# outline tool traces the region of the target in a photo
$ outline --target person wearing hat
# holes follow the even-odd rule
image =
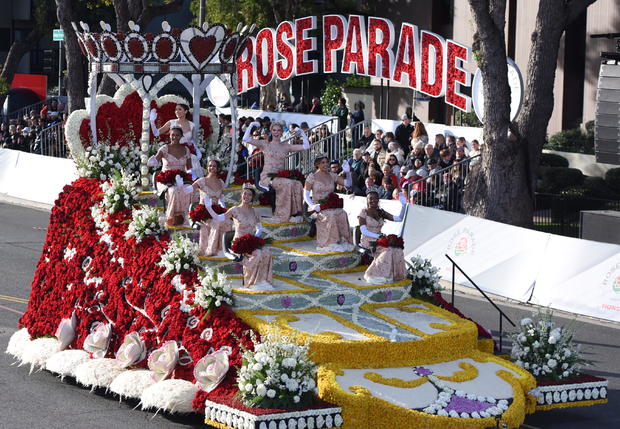
[[[404,153],[408,153],[411,151],[410,142],[411,135],[414,129],[414,128],[411,124],[411,117],[407,114],[403,114],[401,117],[402,123],[398,125],[395,131],[394,130],[395,139],[399,144]]]

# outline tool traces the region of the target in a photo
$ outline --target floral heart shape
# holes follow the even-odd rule
[[[140,62],[145,60],[148,54],[148,43],[144,36],[138,33],[129,33],[124,42],[124,46],[126,54],[131,60],[135,61]]]
[[[218,351],[207,355],[198,361],[194,368],[193,374],[200,389],[209,392],[215,389],[221,382],[229,370],[229,363],[228,354],[222,350]]]
[[[120,43],[115,35],[111,33],[103,33],[100,39],[101,45],[105,54],[107,55],[109,60],[114,61],[118,60],[122,54],[121,44]]]
[[[174,58],[178,50],[178,45],[175,38],[167,33],[163,33],[155,36],[153,43],[153,54],[157,57],[160,62],[168,62]]]
[[[197,71],[202,70],[215,56],[219,51],[222,43],[226,35],[226,29],[221,25],[217,24],[210,27],[205,31],[199,28],[195,27],[188,28],[183,31],[180,36],[180,42],[181,48],[187,59]]]

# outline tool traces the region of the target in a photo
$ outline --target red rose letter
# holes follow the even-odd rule
[[[347,30],[347,35],[342,67],[342,73],[354,73],[362,75],[367,75],[365,65],[368,52],[365,23],[363,16],[355,15],[351,15],[349,18],[349,22]],[[355,71],[352,71],[351,65],[355,64]]]
[[[296,47],[296,75],[301,75],[310,74],[318,72],[318,60],[308,60],[308,51],[316,49],[316,37],[307,37],[307,31],[317,29],[317,22],[315,16],[299,18],[295,21]]]
[[[292,22],[284,21],[277,26],[276,33],[276,45],[278,53],[282,58],[279,58],[276,62],[276,69],[277,77],[282,80],[288,79],[293,74],[295,62],[294,46],[290,41],[294,36],[294,26]]]
[[[444,39],[433,33],[422,31],[421,42],[421,80],[420,91],[433,97],[438,97],[444,94],[445,90],[444,70],[445,60],[444,62],[445,43]]]
[[[241,93],[253,88],[256,86],[255,79],[254,52],[255,41],[253,37],[247,39],[244,49],[241,52],[236,61],[237,79],[237,84],[238,92]]]
[[[323,73],[333,73],[337,71],[335,67],[336,61],[336,51],[342,49],[344,45],[344,38],[346,27],[346,19],[341,15],[327,15],[323,17]]]
[[[417,27],[403,22],[401,29],[399,40],[394,72],[392,79],[397,82],[403,83],[403,75],[407,74],[408,80],[408,86],[414,89],[418,88],[418,82],[416,70],[416,65],[418,62],[417,55],[418,45],[418,31]]]
[[[395,34],[394,27],[391,21],[380,18],[370,17],[368,27],[368,75],[390,79],[392,72],[392,65],[394,61],[394,55],[392,49]],[[377,67],[377,56],[381,64]]]
[[[275,31],[270,28],[262,28],[256,36],[256,68],[257,78],[259,85],[264,86],[268,84],[273,80],[275,73],[274,67],[275,47]]]
[[[451,40],[447,41],[447,65],[446,102],[455,107],[466,112],[470,111],[471,102],[471,98],[465,95],[460,92],[461,85],[470,86],[470,75],[462,66],[463,62],[469,61],[470,55],[470,49]]]

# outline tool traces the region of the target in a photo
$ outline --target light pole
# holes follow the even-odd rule
[[[206,4],[206,0],[200,0],[199,17],[199,26],[200,26],[204,23],[205,19],[205,12]]]

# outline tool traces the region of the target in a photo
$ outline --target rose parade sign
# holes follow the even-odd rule
[[[415,24],[403,23],[397,38],[393,22],[385,18],[359,16],[325,15],[320,18],[322,23],[322,59],[323,69],[319,71],[319,61],[308,57],[317,50],[317,38],[309,33],[319,30],[317,17],[311,16],[283,22],[275,28],[263,28],[255,36],[249,38],[237,61],[237,84],[239,93],[268,84],[274,79],[283,79],[315,73],[347,73],[387,79],[403,84],[431,97],[444,97],[447,103],[463,111],[470,111],[471,98],[462,93],[462,86],[470,86],[471,75],[464,67],[464,63],[472,61],[471,48],[452,40],[446,39],[435,33],[419,29]],[[342,63],[339,69],[336,60],[338,52],[342,52]]]

